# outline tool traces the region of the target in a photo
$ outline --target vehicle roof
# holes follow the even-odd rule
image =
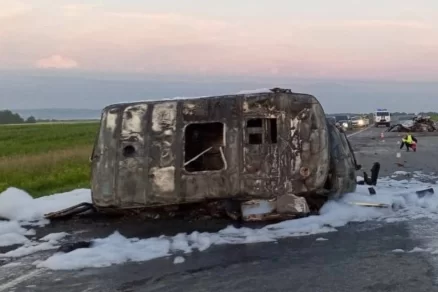
[[[129,101],[123,102],[113,103],[105,107],[103,111],[113,108],[119,107],[123,107],[128,105],[141,104],[147,104],[162,103],[172,101],[179,101],[194,100],[209,99],[234,98],[238,97],[255,95],[276,93],[278,92],[274,90],[283,90],[279,93],[285,93],[298,95],[309,98],[309,97],[317,99],[312,95],[304,93],[293,92],[289,89],[277,88],[270,89],[264,88],[263,89],[247,90],[242,90],[236,93],[225,94],[221,95],[196,96],[190,97],[179,97],[181,96],[176,97],[157,99],[151,99],[135,101]]]

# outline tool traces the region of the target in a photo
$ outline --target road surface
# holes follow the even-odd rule
[[[289,291],[377,292],[382,291],[437,291],[438,256],[427,253],[398,254],[391,251],[395,249],[410,250],[438,238],[438,228],[436,223],[429,219],[419,219],[406,222],[385,223],[371,222],[349,224],[335,232],[324,234],[328,241],[315,241],[320,235],[283,239],[276,243],[214,246],[203,252],[192,252],[183,264],[175,265],[171,260],[164,258],[141,263],[133,263],[95,269],[86,269],[78,271],[52,271],[36,270],[32,265],[0,268],[0,291],[64,291],[117,291],[121,292],[144,291],[185,291],[189,292],[212,291]],[[419,149],[417,153],[402,153],[401,159],[397,158],[399,133],[384,133],[385,137],[381,140],[380,135],[386,128],[371,128],[349,136],[359,162],[368,172],[373,162],[381,162],[381,176],[388,175],[398,170],[419,170],[429,173],[437,170],[438,137],[419,136]],[[145,237],[160,234],[165,230],[170,234],[187,230],[213,231],[225,226],[219,221],[215,225],[203,226],[162,226],[158,229],[147,226],[140,228],[131,223],[118,223],[117,228],[123,235]],[[79,226],[70,222],[44,228],[41,232],[49,233],[64,230],[68,232],[79,229],[88,229],[90,235],[105,236],[111,233],[114,227],[101,222],[96,223],[86,222]],[[28,263],[47,258],[53,251],[31,255],[23,260]],[[396,164],[400,159],[404,165],[403,169]]]

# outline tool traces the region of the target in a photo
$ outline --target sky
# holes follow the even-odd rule
[[[0,106],[17,108],[74,106],[79,107],[99,107],[119,99],[107,92],[111,86],[125,86],[135,97],[147,94],[155,98],[161,96],[205,93],[233,90],[247,86],[290,84],[318,94],[333,106],[347,107],[348,95],[352,99],[369,97],[371,92],[388,95],[393,99],[388,106],[401,107],[425,105],[408,102],[409,96],[420,94],[427,106],[429,100],[435,98],[436,102],[429,101],[438,109],[437,88],[432,86],[438,79],[438,0],[305,0],[226,0],[216,1],[194,0],[129,0],[86,0],[0,0],[0,79]],[[129,90],[129,84],[141,80],[159,89],[154,91],[145,89]],[[349,95],[332,90],[341,84],[341,90],[349,90]],[[330,90],[322,91],[321,82],[330,84]],[[78,82],[87,84],[88,89],[74,87]],[[173,85],[166,92],[166,81],[184,85]],[[224,85],[223,79],[232,80],[233,86]],[[407,91],[411,94],[401,100],[400,94]],[[358,106],[353,102],[349,102],[349,107]],[[55,84],[60,77],[63,84]],[[400,81],[405,89],[400,92]],[[70,99],[80,95],[76,102]]]

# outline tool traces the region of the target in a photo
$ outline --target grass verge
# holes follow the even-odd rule
[[[89,188],[90,170],[89,158],[98,129],[99,123],[79,123],[77,124],[53,124],[6,126],[0,126],[0,192],[10,187],[14,187],[25,190],[33,196],[38,197],[55,193],[67,191],[78,188]]]

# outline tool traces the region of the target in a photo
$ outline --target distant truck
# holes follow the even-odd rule
[[[375,127],[379,127],[381,125],[385,125],[386,127],[390,127],[391,123],[391,116],[388,110],[386,109],[379,109],[374,112],[374,123]]]
[[[162,218],[206,213],[210,216],[227,216],[237,220],[251,221],[294,218],[317,212],[329,198],[337,198],[356,190],[356,170],[360,169],[346,135],[327,119],[319,102],[313,95],[294,93],[287,89],[275,88],[265,92],[194,98],[145,101],[110,105],[103,110],[100,127],[91,157],[91,187],[93,208],[100,212],[131,212],[147,214],[149,218]],[[49,215],[57,216],[63,212]]]

